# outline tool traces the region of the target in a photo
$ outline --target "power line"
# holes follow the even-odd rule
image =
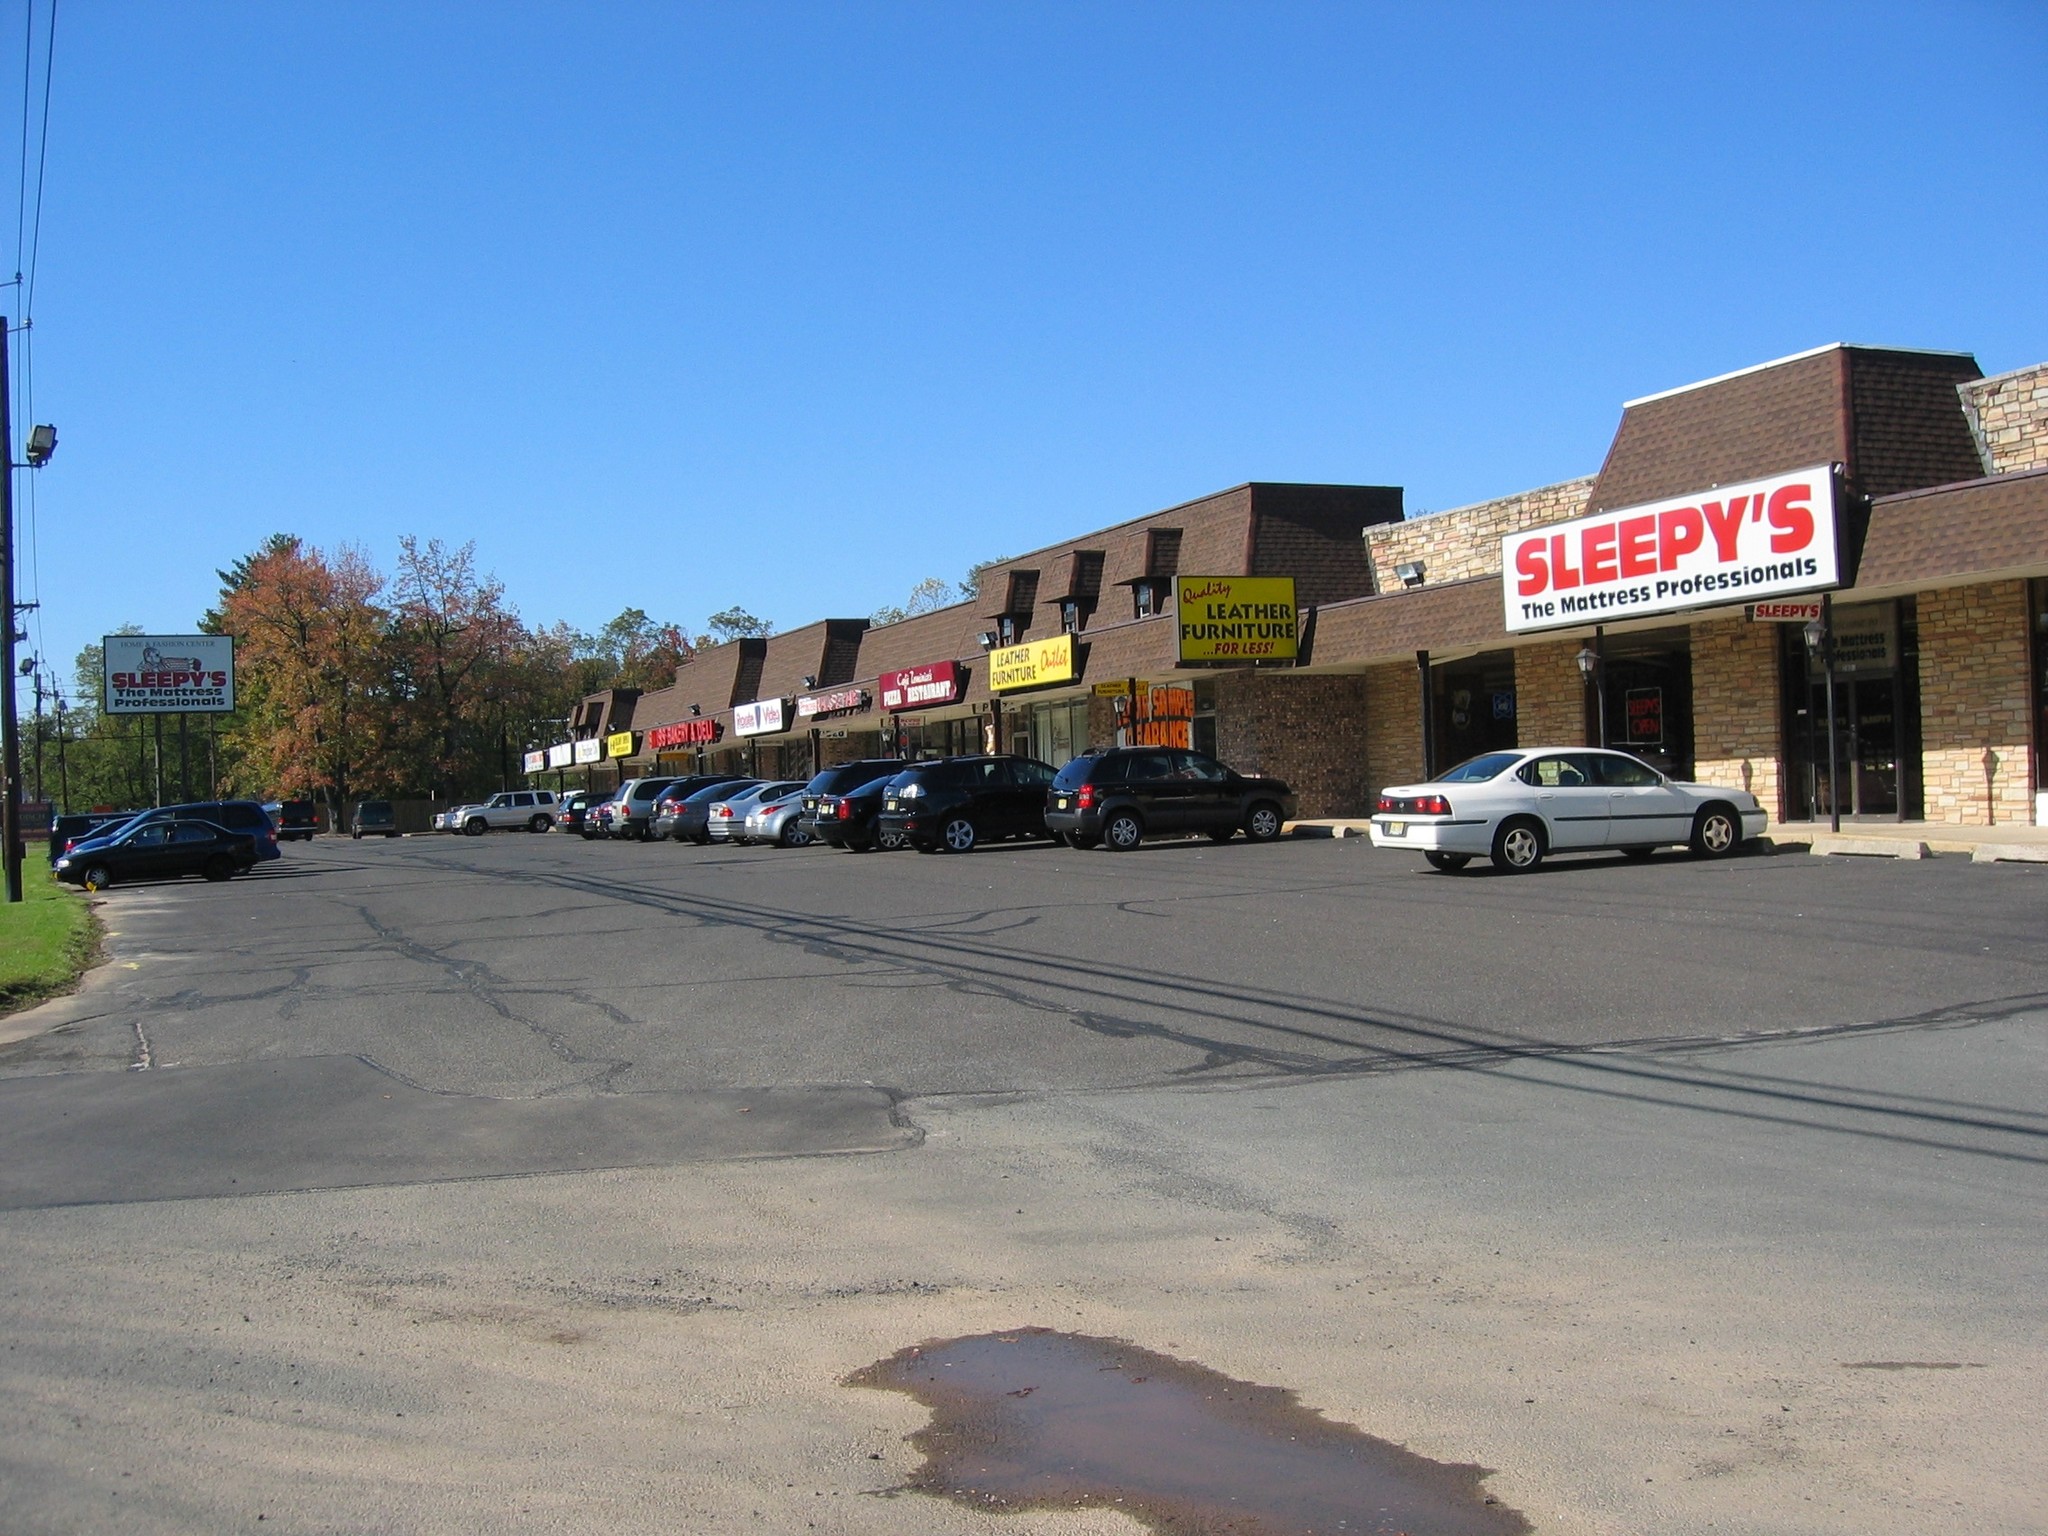
[[[49,120],[53,74],[54,37],[58,0],[50,0],[44,52],[45,73],[33,224],[29,247],[26,287],[23,300],[24,324],[32,324],[36,272],[39,253],[40,229],[46,172]]]

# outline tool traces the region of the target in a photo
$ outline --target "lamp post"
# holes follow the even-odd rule
[[[1823,594],[1821,618],[1807,622],[1803,631],[1809,654],[1819,656],[1823,664],[1827,721],[1828,765],[1827,776],[1831,831],[1840,832],[1840,809],[1839,760],[1831,597]]]
[[[1596,628],[1594,640],[1580,649],[1575,658],[1584,682],[1594,688],[1596,693],[1597,745],[1603,749],[1608,746],[1607,704],[1604,665],[1604,630]]]

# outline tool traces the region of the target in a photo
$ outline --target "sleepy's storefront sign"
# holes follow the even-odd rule
[[[1502,542],[1506,629],[1513,632],[1598,624],[1641,616],[1748,602],[1784,594],[1825,590],[1838,585],[1838,499],[1832,465],[1823,466],[1720,487],[1509,535]]]

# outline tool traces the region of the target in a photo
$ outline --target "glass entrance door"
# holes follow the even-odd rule
[[[1900,812],[1900,760],[1895,682],[1893,678],[1837,678],[1835,723],[1839,758],[1840,812],[1843,816],[1896,819]],[[1835,809],[1835,777],[1829,766],[1825,683],[1809,684],[1809,703],[1804,715],[1810,739],[1803,743],[1802,780],[1808,816],[1815,819],[1832,815]]]

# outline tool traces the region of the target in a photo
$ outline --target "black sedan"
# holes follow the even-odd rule
[[[199,875],[211,881],[223,881],[252,867],[259,857],[255,839],[200,820],[163,819],[141,823],[108,840],[83,846],[58,858],[53,870],[58,878],[96,891],[117,882]]]
[[[866,852],[878,847],[889,851],[903,846],[902,832],[892,829],[885,830],[878,823],[886,791],[901,770],[901,765],[892,765],[893,771],[845,793],[820,797],[812,818],[818,837],[831,846],[855,852]]]
[[[663,793],[651,824],[652,834],[657,840],[670,837],[702,846],[709,843],[709,814],[712,803],[759,781],[742,777],[728,778],[714,776],[707,779],[681,781]]]
[[[1021,756],[965,756],[913,764],[888,784],[878,825],[882,833],[896,833],[921,852],[967,852],[984,842],[1012,837],[1048,837],[1045,815],[1047,793],[1056,773],[1047,763]]]

